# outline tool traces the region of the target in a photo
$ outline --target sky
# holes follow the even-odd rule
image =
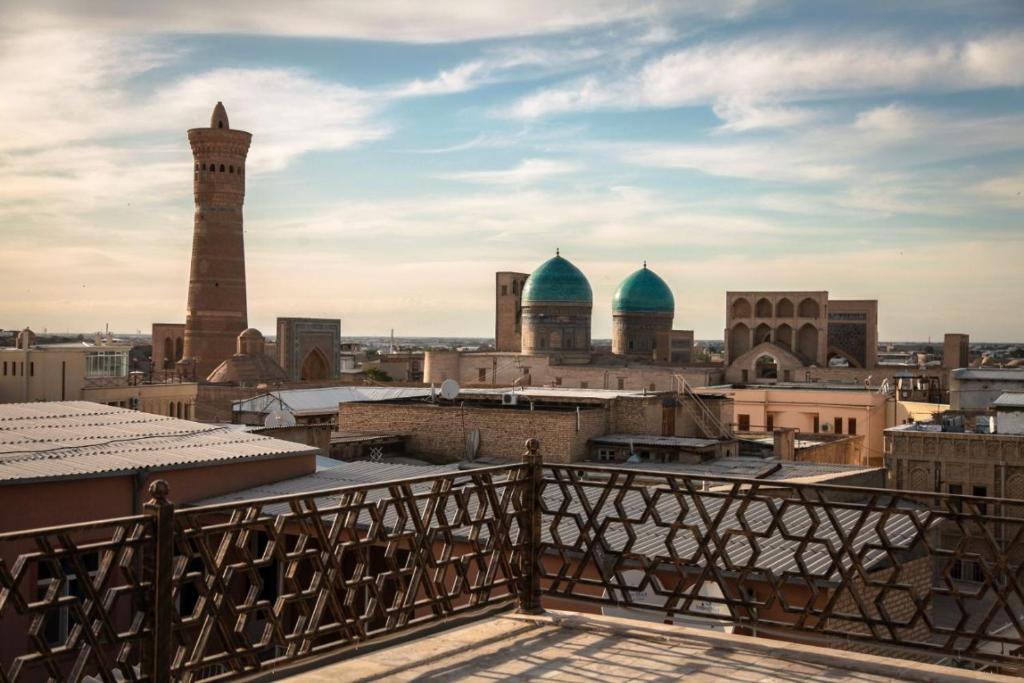
[[[587,274],[594,291],[593,337],[610,337],[612,296],[618,284],[645,260],[675,291],[677,329],[694,329],[698,338],[722,338],[727,290],[828,290],[832,298],[878,299],[881,340],[939,339],[944,332],[968,332],[975,341],[1024,341],[1024,198],[1024,4],[1020,0],[803,2],[780,0],[521,0],[490,2],[182,0],[159,2],[8,0],[0,5],[0,183],[0,328],[148,331],[151,323],[184,321],[193,222],[192,171],[186,129],[207,125],[215,102],[224,101],[232,127],[252,132],[245,211],[249,323],[272,335],[277,316],[341,317],[343,335],[491,336],[494,328],[494,272],[532,270],[559,250]]]

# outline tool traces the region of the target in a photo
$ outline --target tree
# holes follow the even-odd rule
[[[389,382],[393,381],[392,377],[379,367],[371,367],[363,369],[363,374],[370,380],[382,382]]]

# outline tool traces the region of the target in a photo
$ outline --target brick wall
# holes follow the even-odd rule
[[[573,410],[560,411],[446,406],[422,404],[368,403],[348,403],[340,406],[338,427],[341,431],[366,433],[397,432],[409,435],[408,450],[411,455],[439,462],[452,462],[462,459],[465,453],[466,435],[476,428],[480,431],[479,457],[492,457],[516,460],[521,458],[527,438],[539,438],[541,443],[541,452],[545,459],[554,462],[573,462],[585,459],[587,440],[607,433],[608,420],[604,410],[597,408],[581,409],[578,416]]]

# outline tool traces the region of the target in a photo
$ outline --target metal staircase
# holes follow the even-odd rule
[[[721,438],[730,439],[735,438],[728,424],[723,424],[709,407],[692,389],[681,374],[674,374],[676,394],[680,397],[682,405],[689,413],[703,434],[708,438]]]

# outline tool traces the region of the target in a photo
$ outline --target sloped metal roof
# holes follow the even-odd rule
[[[265,413],[277,409],[286,409],[298,416],[322,414],[336,412],[340,403],[382,401],[407,398],[426,397],[430,395],[430,388],[404,387],[340,386],[332,387],[272,391],[252,398],[233,402],[233,412]]]
[[[188,465],[317,453],[317,448],[227,428],[82,401],[0,404],[0,483],[25,483],[37,480],[97,476],[125,471],[165,469]]]

